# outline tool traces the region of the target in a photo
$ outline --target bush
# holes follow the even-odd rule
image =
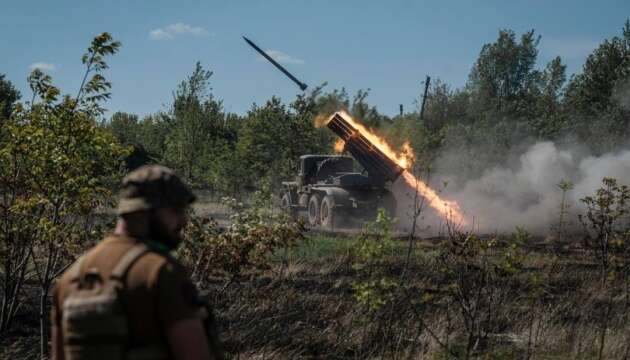
[[[270,256],[279,250],[294,246],[299,241],[303,239],[304,223],[292,219],[285,214],[274,212],[271,207],[262,205],[258,200],[250,207],[246,207],[241,203],[231,198],[224,198],[224,203],[232,209],[229,226],[225,229],[221,229],[215,220],[210,219],[192,218],[188,226],[185,230],[185,243],[179,254],[190,263],[194,279],[202,281],[210,275],[216,275],[227,278],[231,281],[236,280],[247,272],[255,272],[270,268]]]

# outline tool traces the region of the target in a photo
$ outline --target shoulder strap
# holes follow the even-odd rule
[[[127,272],[133,263],[144,254],[149,251],[148,247],[144,244],[140,243],[135,245],[124,254],[115,266],[110,274],[110,278],[115,279],[120,281],[124,281],[124,278]]]
[[[83,254],[77,260],[76,259],[75,266],[70,277],[72,283],[73,282],[78,282],[81,280],[81,276],[83,272],[83,266],[85,261],[86,255],[87,254]]]

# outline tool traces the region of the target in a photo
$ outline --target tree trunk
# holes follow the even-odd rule
[[[24,281],[26,273],[26,267],[27,262],[24,262],[20,271],[20,274],[14,287],[12,295],[10,299],[10,302],[8,310],[7,323],[6,322],[7,329],[11,327],[14,318],[19,304],[19,297]],[[26,257],[30,256],[30,251]]]
[[[4,294],[2,303],[2,307],[0,309],[0,333],[5,329],[5,325],[8,308],[8,289]]]
[[[10,329],[14,317],[19,303],[18,299],[23,285],[26,272],[27,264],[26,260],[30,255],[30,251],[26,258],[19,263],[15,269],[7,268],[5,266],[5,278],[4,291],[1,310],[0,308],[0,332]]]
[[[47,354],[48,346],[47,317],[47,305],[46,303],[48,291],[42,287],[40,297],[40,310],[39,315],[40,319],[40,353],[41,359],[45,359]]]
[[[13,288],[12,273],[10,253],[4,264],[4,291],[2,305],[0,309],[0,332],[8,329],[8,325],[10,314],[10,310],[11,294],[13,294]]]
[[[609,300],[607,305],[606,310],[604,317],[601,331],[600,336],[600,344],[599,348],[598,359],[601,360],[603,359],[606,337],[608,322],[612,306],[610,303],[611,300]]]

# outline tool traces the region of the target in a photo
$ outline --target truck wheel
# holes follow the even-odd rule
[[[337,214],[336,214],[334,206],[334,199],[332,196],[326,195],[323,200],[320,207],[320,219],[322,227],[327,230],[333,231],[336,226],[337,222],[335,218]]]
[[[315,194],[310,197],[308,205],[308,216],[309,224],[312,226],[316,226],[319,224],[320,218],[320,196],[317,194]]]
[[[291,206],[290,197],[289,193],[285,193],[282,197],[280,203],[280,207],[282,211],[289,215],[293,218],[295,218],[296,213],[295,212]]]
[[[308,204],[309,196],[306,194],[301,194],[299,198],[298,204],[299,206],[304,208],[308,208]]]

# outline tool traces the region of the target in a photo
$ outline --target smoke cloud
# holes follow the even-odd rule
[[[577,214],[585,211],[579,199],[592,194],[601,186],[603,177],[614,177],[622,184],[630,184],[630,150],[624,150],[599,156],[588,155],[579,149],[561,149],[553,142],[539,142],[529,147],[510,164],[489,168],[479,178],[466,181],[460,187],[450,186],[443,188],[442,195],[447,199],[457,201],[470,222],[463,227],[464,230],[472,230],[484,233],[496,232],[513,232],[516,226],[524,226],[528,231],[541,234],[547,233],[559,224],[562,192],[558,185],[563,180],[572,182],[574,187],[566,193],[566,203],[569,213],[566,218],[568,226],[578,226]],[[413,195],[410,189],[404,189],[398,181],[393,187],[399,202],[398,212],[401,226],[407,231],[410,227],[408,216],[413,205]],[[436,234],[443,230],[444,222],[427,211],[420,223],[420,227],[428,227],[428,233]],[[441,182],[454,178],[449,174],[438,170],[431,182],[436,189]]]

